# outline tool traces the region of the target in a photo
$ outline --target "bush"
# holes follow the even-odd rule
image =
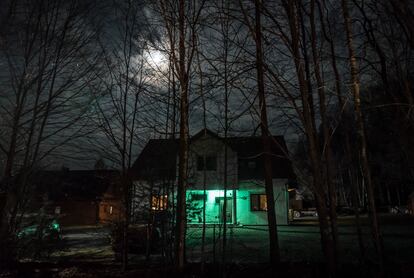
[[[137,254],[146,254],[147,251],[153,251],[157,250],[160,246],[160,238],[161,238],[159,229],[151,225],[145,224],[133,224],[135,225],[129,225],[127,236],[128,234],[128,253]],[[113,224],[111,228],[111,244],[115,254],[116,259],[120,258],[122,253],[124,240],[123,242],[124,234],[124,222],[118,222]]]
[[[64,242],[61,236],[61,232],[59,224],[53,217],[44,217],[30,225],[26,225],[14,236],[15,244],[15,248],[18,258],[23,258],[38,259],[44,257],[49,257],[55,251],[64,249]]]

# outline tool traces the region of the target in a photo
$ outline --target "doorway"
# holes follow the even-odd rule
[[[226,223],[232,223],[232,218],[233,204],[232,199],[231,197],[227,197],[226,208]],[[224,197],[216,197],[216,201],[219,205],[218,215],[217,219],[219,219],[219,222],[222,223],[224,222],[224,200],[225,202]]]

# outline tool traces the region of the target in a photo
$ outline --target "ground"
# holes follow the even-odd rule
[[[282,261],[291,262],[319,262],[323,261],[323,255],[321,251],[319,228],[315,219],[309,218],[297,221],[292,225],[286,226],[278,226],[278,234]],[[267,262],[268,258],[268,232],[266,226],[242,226],[229,229],[228,234],[229,238],[228,243],[228,256],[232,258],[231,261],[241,263]],[[383,224],[382,229],[385,249],[391,262],[410,263],[413,261],[414,233],[414,217],[398,218],[404,222],[398,221],[393,217],[382,216]],[[340,247],[341,251],[340,256],[342,262],[347,263],[357,263],[360,259],[360,254],[358,244],[358,238],[354,226],[352,226],[353,218],[349,217],[344,217],[340,219]],[[200,250],[201,234],[201,228],[188,228],[187,255],[189,259],[197,261],[201,256]],[[213,251],[222,249],[216,236],[216,247],[213,242],[214,227],[209,227],[206,232],[207,235],[206,240],[207,244],[206,249],[208,253],[207,259],[211,261],[222,259],[217,251],[215,256]],[[363,235],[365,248],[367,249],[368,258],[374,259],[374,252],[370,234],[370,230],[367,225],[367,218],[364,217]],[[216,234],[218,234],[219,227],[216,227]]]
[[[318,262],[324,260],[321,252],[319,228],[316,219],[310,217],[296,221],[291,225],[278,227],[279,240],[282,260],[290,262]],[[66,241],[67,249],[53,254],[54,258],[77,260],[84,260],[110,262],[113,258],[113,253],[110,244],[109,229],[101,226],[91,226],[87,227],[72,227],[63,229],[63,236]],[[228,228],[228,236],[227,251],[233,262],[246,263],[266,262],[268,258],[268,234],[266,226],[238,226]],[[390,259],[394,261],[405,262],[412,260],[414,241],[414,217],[406,217],[384,216],[381,218],[383,223],[382,228],[385,249]],[[355,230],[352,217],[341,217],[340,222],[340,237],[341,261],[348,263],[357,263],[359,259],[358,239]],[[221,240],[219,236],[221,229],[220,225],[209,225],[206,229],[206,244],[205,248],[207,261],[213,262],[221,259]],[[202,229],[197,226],[189,226],[187,233],[187,257],[189,261],[198,262],[201,257],[201,239]],[[363,230],[364,243],[369,253],[373,252],[369,226],[365,216]]]
[[[110,244],[109,229],[101,226],[91,226],[87,227],[79,227],[63,228],[63,234],[67,248],[52,255],[49,261],[57,263],[63,268],[70,268],[70,266],[88,265],[88,268],[95,265],[99,270],[103,266],[113,269],[118,274],[119,264],[114,262],[114,257]],[[316,219],[308,218],[297,221],[292,225],[278,227],[278,232],[282,262],[290,265],[295,264],[306,267],[320,264],[323,260],[320,245],[319,229]],[[403,268],[409,277],[414,277],[413,257],[414,239],[414,217],[390,216],[382,215],[381,220],[384,243],[388,261],[392,265],[397,264],[399,269]],[[257,265],[266,263],[268,259],[268,235],[266,226],[241,226],[229,228],[227,246],[228,262],[238,265]],[[341,262],[346,265],[358,265],[360,258],[357,237],[353,225],[353,217],[341,217],[340,222],[340,232]],[[210,265],[222,260],[220,240],[218,237],[220,226],[209,226],[206,230],[206,260]],[[198,263],[201,259],[201,227],[189,226],[187,236],[187,258],[190,263]],[[368,259],[375,260],[369,229],[366,216],[363,218],[363,235]],[[132,256],[132,263],[143,267],[147,266],[145,256]],[[160,256],[155,254],[151,259],[154,264],[160,263]]]

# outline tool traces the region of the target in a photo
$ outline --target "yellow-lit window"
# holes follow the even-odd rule
[[[153,195],[152,198],[151,202],[151,206],[152,210],[158,210],[156,211],[163,210],[167,209],[168,201],[168,196],[166,195]]]
[[[251,211],[267,211],[267,196],[264,194],[252,194],[250,195],[251,207]]]

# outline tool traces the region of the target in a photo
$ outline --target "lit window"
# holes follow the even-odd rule
[[[250,195],[251,207],[251,211],[266,211],[267,209],[267,198],[265,194],[252,194]]]
[[[151,209],[154,210],[163,210],[167,209],[168,199],[167,195],[154,195],[152,196],[151,205]]]
[[[111,205],[109,209],[109,214],[112,214],[113,212],[113,207]]]
[[[197,170],[200,171],[206,170],[209,171],[215,171],[217,168],[217,157],[213,155],[209,155],[211,156],[197,156]]]

